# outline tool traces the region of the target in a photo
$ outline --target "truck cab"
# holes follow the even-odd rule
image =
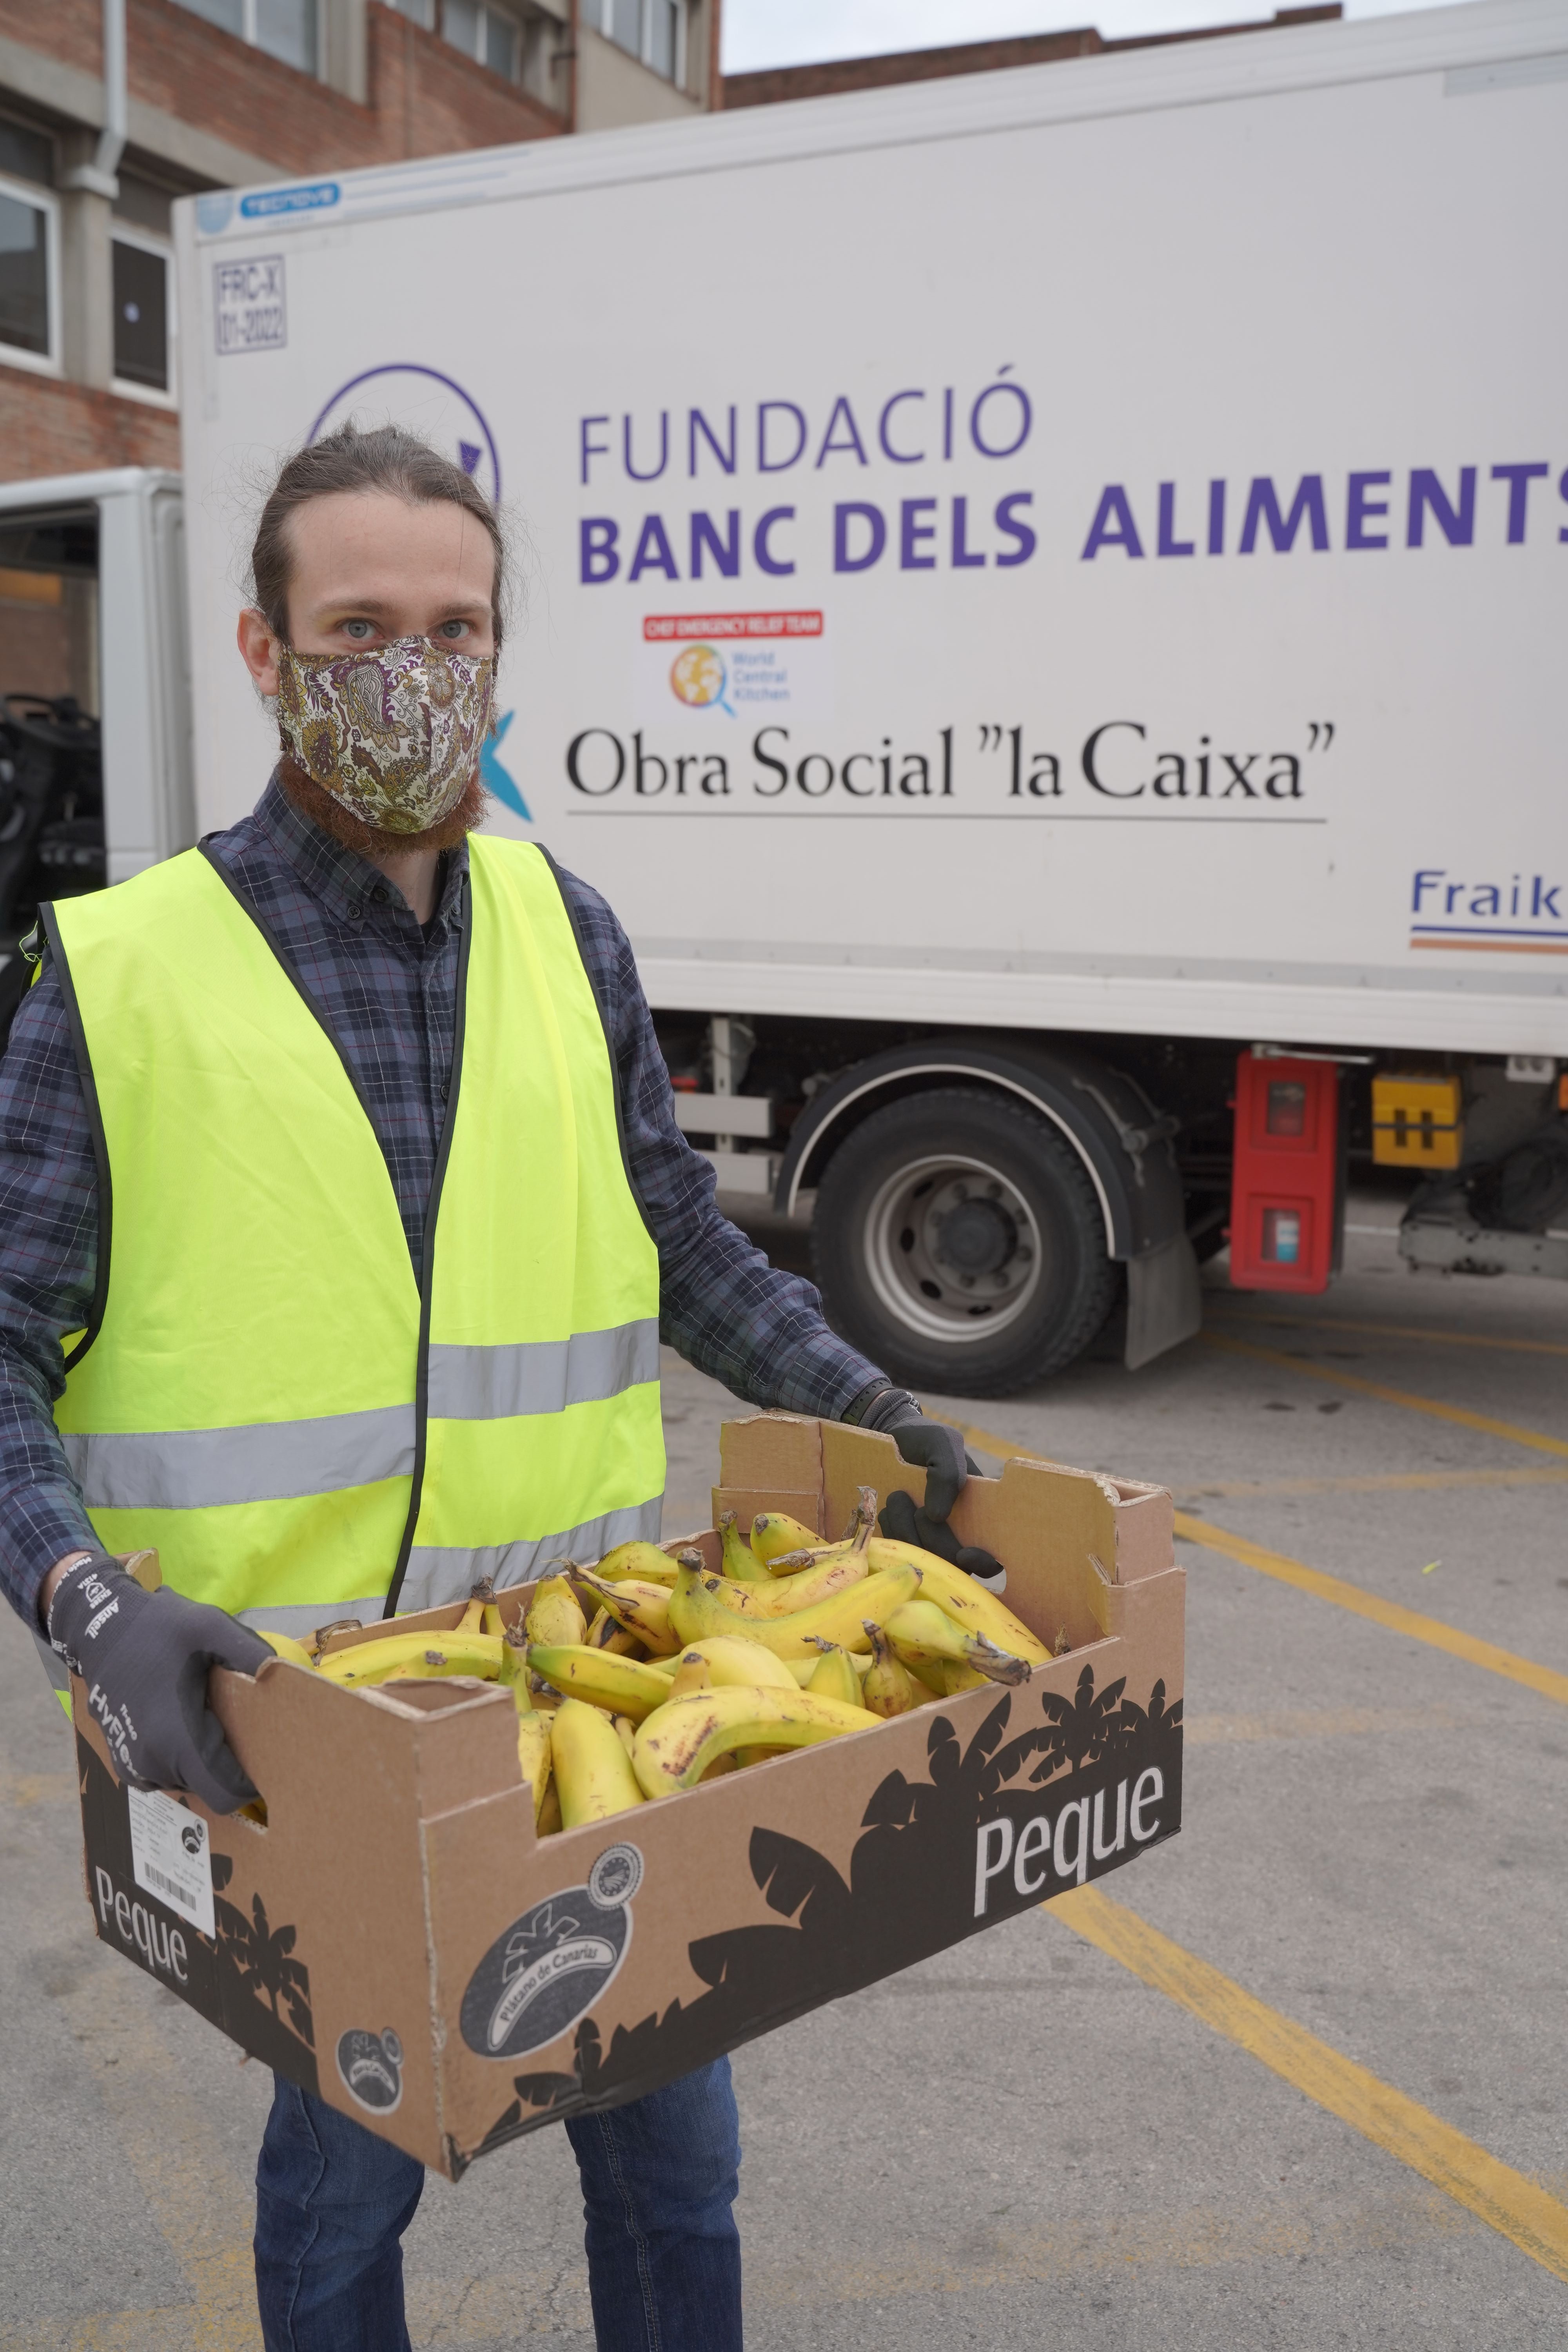
[[[194,842],[195,836],[182,494],[178,475],[149,468],[124,468],[0,485],[0,1034],[7,1026],[28,974],[17,945],[36,920],[37,904],[120,881]]]

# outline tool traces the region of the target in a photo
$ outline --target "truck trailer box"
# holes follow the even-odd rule
[[[616,908],[655,1008],[722,1013],[1568,1056],[1568,828],[1561,652],[1568,534],[1568,313],[1548,295],[1568,197],[1568,8],[1562,0],[1489,0],[1429,13],[1292,26],[201,196],[176,206],[199,807],[204,830],[252,805],[276,748],[231,643],[244,526],[280,452],[350,421],[397,420],[436,436],[520,526],[527,572],[486,770],[500,830],[536,834]]]
[[[521,1780],[511,1693],[467,1682],[352,1692],[279,1659],[249,1679],[217,1674],[214,1697],[236,1750],[262,1793],[265,1819],[213,1816],[195,1799],[129,1790],[117,1780],[79,1682],[74,1690],[89,1896],[98,1934],[275,2070],[454,2179],[478,2154],[561,2116],[635,2098],[776,2025],[1134,1859],[1181,1827],[1184,1573],[1173,1564],[1171,1497],[1163,1489],[1017,1459],[994,1480],[971,1479],[954,1512],[954,1529],[1005,1562],[1008,1604],[1048,1643],[1063,1635],[1071,1649],[1012,1689],[987,1687],[578,1829],[536,1839],[531,1793]],[[715,1510],[786,1508],[821,1530],[841,1525],[862,1486],[924,1491],[887,1437],[772,1414],[724,1427]],[[399,1630],[449,1630],[460,1607],[400,1618]],[[499,1596],[509,1623],[528,1604],[531,1585]]]

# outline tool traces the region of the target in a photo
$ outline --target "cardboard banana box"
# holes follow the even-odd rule
[[[98,1933],[261,2060],[454,2179],[484,2151],[566,2114],[635,2098],[784,2021],[1132,1861],[1181,1826],[1184,1575],[1173,1563],[1171,1497],[1163,1490],[1016,1459],[994,1480],[972,1480],[953,1516],[957,1531],[1005,1563],[1007,1604],[1049,1643],[1064,1631],[1071,1650],[1015,1687],[974,1690],[869,1730],[800,1750],[598,1823],[537,1840],[517,1760],[514,1703],[504,1689],[430,1682],[406,1698],[345,1689],[279,1659],[247,1678],[215,1676],[215,1701],[264,1801],[265,1821],[209,1815],[194,1799],[129,1790],[116,1780],[79,1685],[75,1694],[88,1895]],[[714,1511],[783,1509],[826,1532],[843,1527],[860,1486],[921,1488],[888,1438],[772,1414],[725,1425]],[[462,1613],[455,1606],[403,1622],[444,1632]],[[531,1585],[499,1596],[508,1622],[528,1604]]]

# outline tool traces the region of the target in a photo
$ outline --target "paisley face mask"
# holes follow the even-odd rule
[[[279,656],[279,724],[284,746],[307,775],[364,823],[386,832],[417,835],[437,824],[458,803],[474,773],[490,722],[495,666],[493,656],[476,659],[415,636],[361,652],[322,656],[300,656],[285,646]]]

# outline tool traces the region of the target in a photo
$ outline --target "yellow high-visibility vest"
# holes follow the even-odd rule
[[[92,1325],[73,1345],[56,1419],[95,1530],[111,1553],[155,1546],[171,1586],[237,1614],[299,1634],[333,1618],[414,1610],[464,1597],[480,1574],[515,1584],[562,1553],[590,1560],[626,1536],[657,1536],[665,1471],[658,1376],[658,1260],[625,1169],[610,1045],[548,857],[531,845],[473,838],[449,1098],[416,1278],[382,1149],[327,1026],[216,862],[193,850],[109,890],[45,909],[99,1140],[100,1265]]]

